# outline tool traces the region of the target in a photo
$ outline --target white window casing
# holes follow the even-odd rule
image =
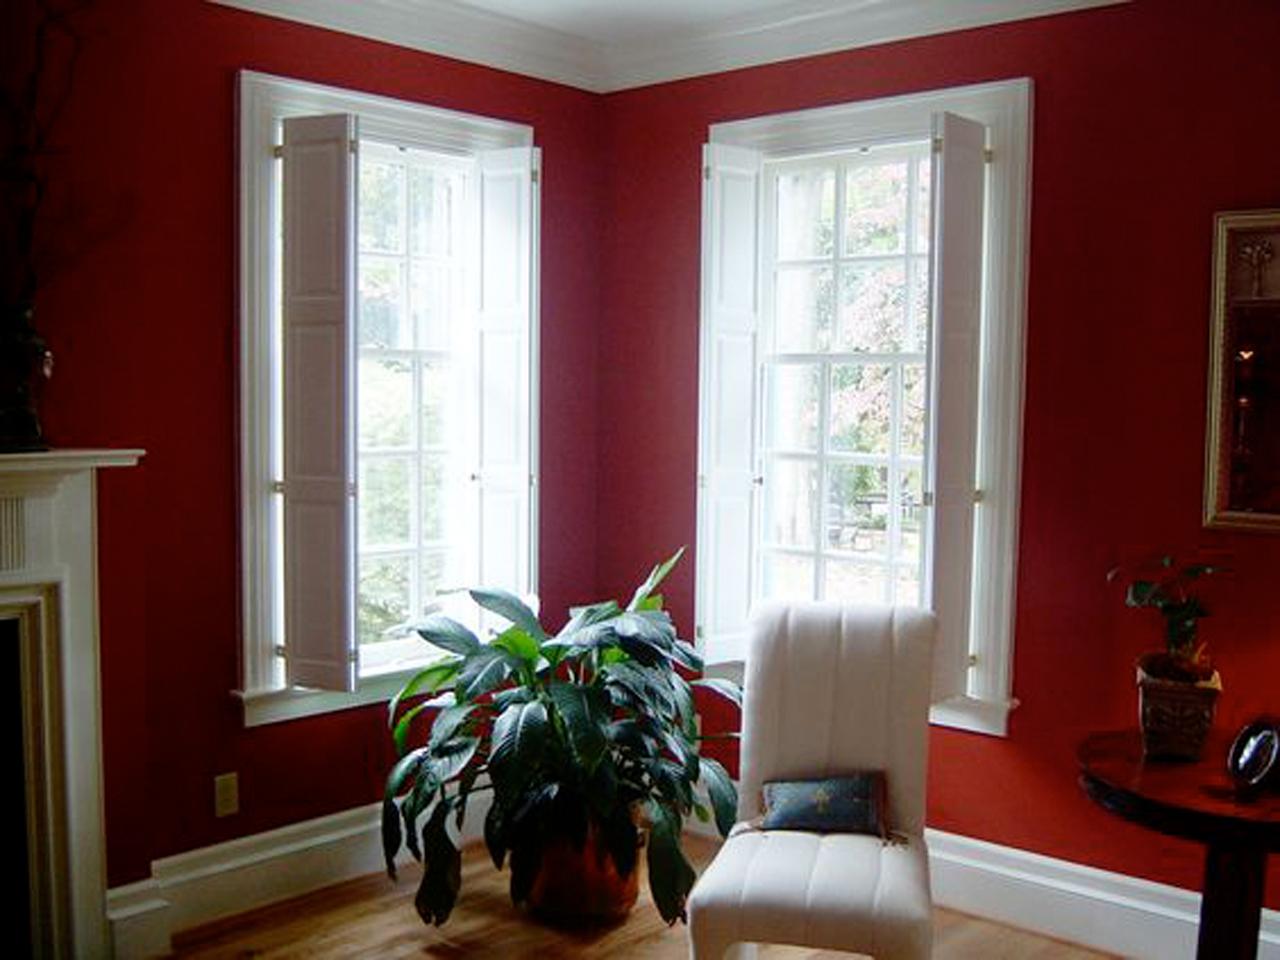
[[[352,434],[355,274],[354,238],[357,119],[347,113],[287,119],[283,124],[283,491],[284,655],[288,685],[347,692],[355,689],[353,594],[354,462]]]
[[[755,586],[759,490],[711,486],[721,428],[730,405],[748,425],[731,424],[733,431],[751,436],[749,482],[760,476],[756,449],[761,402],[758,349],[752,339],[752,371],[726,404],[717,339],[729,323],[717,299],[718,265],[748,242],[741,236],[727,237],[717,195],[716,159],[729,147],[768,162],[924,139],[934,143],[932,277],[935,339],[931,344],[930,429],[939,432],[927,451],[927,487],[935,520],[926,567],[927,591],[943,622],[931,720],[939,724],[1004,736],[1012,707],[1012,651],[1021,448],[1030,165],[1031,81],[1018,79],[730,122],[711,126],[704,183],[697,602],[698,636],[709,663],[733,664],[743,657],[741,622]],[[735,502],[720,491],[734,489],[747,534],[732,547],[715,525],[715,514]],[[759,304],[761,251],[756,245],[752,270],[739,270],[733,296]],[[755,245],[762,234],[762,222],[753,219],[746,231]],[[725,554],[745,575],[721,566]],[[751,330],[761,323],[757,305]]]
[[[703,210],[703,319],[701,337],[700,409],[704,424],[698,467],[697,634],[705,646],[713,637],[718,644],[741,644],[745,634],[754,568],[753,555],[761,467],[756,449],[755,410],[759,395],[757,345],[760,320],[759,242],[762,157],[756,149],[709,143],[704,148]]]
[[[538,154],[527,126],[242,70],[238,81],[241,307],[241,424],[242,687],[234,693],[242,700],[248,726],[384,700],[403,683],[403,671],[357,676],[355,634],[355,456],[354,404],[357,157],[352,144],[363,138],[447,156],[492,174],[490,197],[476,207],[472,280],[494,309],[467,321],[476,331],[463,360],[474,378],[488,370],[486,387],[471,407],[469,471],[476,477],[472,531],[505,549],[483,568],[479,545],[468,584],[490,580],[524,595],[536,594]],[[504,517],[494,522],[482,507],[486,497]],[[497,296],[512,291],[500,311]]]

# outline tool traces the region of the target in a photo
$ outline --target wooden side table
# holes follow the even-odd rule
[[[1223,733],[1212,734],[1199,762],[1145,761],[1138,730],[1092,733],[1079,745],[1080,783],[1087,794],[1108,811],[1160,832],[1204,843],[1207,847],[1197,958],[1221,960],[1256,957],[1268,852],[1280,850],[1280,796],[1268,794],[1249,801],[1239,800],[1225,768],[1230,741]]]

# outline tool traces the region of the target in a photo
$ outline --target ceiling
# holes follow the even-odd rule
[[[832,51],[1124,2],[1129,0],[357,0],[209,0],[218,3],[354,34],[600,92],[606,92]]]

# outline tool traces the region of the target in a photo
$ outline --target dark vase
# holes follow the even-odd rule
[[[1153,676],[1145,667],[1146,658],[1141,658],[1137,670],[1137,682],[1139,690],[1139,715],[1145,756],[1153,759],[1194,761],[1200,758],[1205,741],[1212,725],[1221,688],[1220,677],[1215,670],[1209,679],[1197,682]]]
[[[544,845],[538,870],[528,897],[528,906],[535,916],[551,925],[571,927],[616,923],[626,917],[637,900],[639,885],[639,863],[624,875],[619,871],[612,856],[601,842],[599,831],[594,822],[589,822],[585,842],[580,847],[569,838],[553,837]]]
[[[11,310],[0,330],[0,452],[37,451],[47,449],[38,413],[38,385],[51,374],[51,357],[42,338],[37,334],[32,324],[32,311],[28,306]]]

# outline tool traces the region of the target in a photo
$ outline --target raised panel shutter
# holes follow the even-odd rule
[[[288,685],[350,692],[355,686],[353,603],[354,455],[352,437],[355,270],[354,243],[357,118],[348,114],[285,119],[283,161],[283,409],[284,643]]]
[[[480,281],[478,339],[474,352],[478,375],[478,409],[474,480],[478,487],[478,577],[482,584],[522,594],[535,590],[536,558],[532,557],[531,521],[533,517],[536,452],[533,427],[536,405],[533,362],[536,341],[537,291],[535,260],[537,254],[539,149],[530,147],[484,151],[479,157]]]
[[[973,576],[973,549],[979,380],[985,161],[985,128],[979,123],[947,112],[933,116],[933,142],[942,146],[933,156],[933,262],[932,299],[935,324],[932,345],[932,427],[936,440],[931,468],[935,515],[932,572],[933,607],[939,618],[938,645],[935,652],[934,701],[965,695],[969,658],[968,637]]]
[[[758,151],[718,144],[704,146],[702,249],[702,310],[700,344],[700,402],[698,528],[697,553],[698,576],[697,621],[703,645],[735,650],[745,635],[754,563],[754,532],[758,498],[755,412],[757,407],[757,340],[760,312],[758,240],[761,196],[761,155]]]

